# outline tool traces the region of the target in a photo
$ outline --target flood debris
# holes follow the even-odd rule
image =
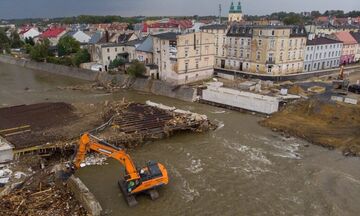
[[[302,100],[288,106],[283,110],[260,122],[261,125],[271,128],[275,131],[281,131],[304,139],[312,143],[317,144],[332,149],[336,148],[342,151],[345,156],[360,156],[360,141],[359,137],[360,125],[360,105],[347,105],[349,104],[322,101],[314,99],[309,100]]]
[[[74,197],[67,187],[66,182],[56,181],[55,173],[51,171],[51,168],[47,168],[36,173],[26,178],[21,184],[17,184],[15,187],[11,187],[5,195],[1,196],[0,203],[0,215],[67,215],[87,215],[86,211]]]
[[[216,128],[216,126],[209,121],[206,116],[178,109],[149,101],[147,101],[146,104],[134,103],[111,104],[110,107],[103,117],[105,119],[112,119],[112,123],[110,128],[100,133],[100,137],[116,145],[123,145],[126,147],[133,147],[146,141],[159,139],[170,136],[178,132],[184,131],[203,132]]]
[[[80,134],[87,132],[93,133],[105,140],[119,146],[130,148],[137,146],[144,142],[168,137],[178,132],[184,131],[195,132],[204,132],[217,128],[206,116],[149,101],[145,104],[129,102],[124,99],[116,102],[105,101],[104,103],[92,104],[79,103],[75,104],[57,103],[47,103],[9,107],[0,109],[0,135],[14,143],[14,153],[19,160],[11,164],[5,169],[0,169],[0,184],[6,188],[0,190],[0,215],[85,215],[88,213],[70,191],[67,182],[60,181],[55,168],[69,161]],[[105,163],[105,157],[89,156],[83,165],[101,165]]]

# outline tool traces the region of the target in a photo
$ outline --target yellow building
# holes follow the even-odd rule
[[[159,79],[164,80],[175,85],[180,85],[207,79],[212,77],[214,68],[213,68],[215,52],[215,44],[214,35],[210,33],[200,32],[184,34],[180,34],[171,32],[167,33],[153,35],[153,42],[154,62],[158,67],[158,74],[155,76],[160,78]]]
[[[281,26],[254,26],[232,25],[227,34],[227,40],[226,44],[227,54],[227,59],[223,68],[255,73],[259,73],[277,75],[296,73],[303,72],[304,51],[306,44],[306,32],[303,27]]]

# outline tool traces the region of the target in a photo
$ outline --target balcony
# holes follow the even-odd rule
[[[266,62],[267,65],[274,65],[275,64],[275,60],[271,59],[268,59]]]

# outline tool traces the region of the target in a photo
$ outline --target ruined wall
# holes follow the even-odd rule
[[[17,65],[36,70],[40,70],[42,71],[60,75],[67,76],[84,80],[91,81],[109,82],[114,81],[120,86],[125,87],[139,91],[149,92],[158,95],[179,99],[185,101],[194,101],[196,94],[196,89],[186,86],[174,86],[163,81],[157,80],[151,80],[147,78],[143,78],[131,79],[126,75],[112,75],[105,73],[97,72],[89,70],[66,66],[47,63],[35,62],[28,60],[22,59],[18,59],[8,56],[0,55],[0,62],[5,63]]]
[[[90,215],[96,216],[100,216],[102,211],[102,208],[98,201],[97,201],[95,197],[83,183],[79,178],[72,176],[67,180],[68,189],[69,188],[76,198],[87,211]]]
[[[98,75],[98,72],[96,72],[89,70],[73,67],[69,67],[67,66],[48,63],[36,62],[25,59],[19,59],[8,56],[0,55],[0,62],[4,63],[13,64],[25,67],[26,68],[43,71],[60,75],[67,76],[84,80],[93,81],[95,81]]]

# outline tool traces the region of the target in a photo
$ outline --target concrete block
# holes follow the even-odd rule
[[[358,101],[357,99],[347,98],[345,98],[344,102],[350,104],[357,105]]]
[[[331,99],[332,101],[343,102],[344,100],[344,98],[339,96],[332,96]]]

